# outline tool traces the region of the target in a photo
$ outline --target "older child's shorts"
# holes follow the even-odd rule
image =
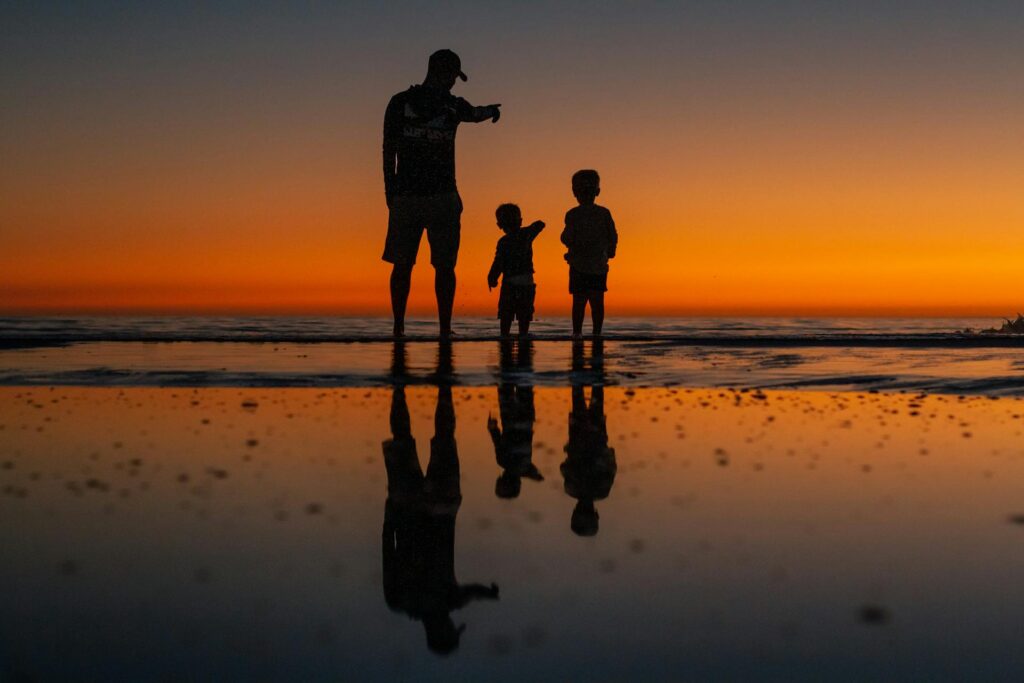
[[[501,318],[510,316],[524,322],[532,320],[534,309],[534,304],[536,289],[536,284],[527,285],[505,284],[503,280],[499,296],[498,317]]]
[[[582,272],[570,267],[569,280],[569,292],[572,294],[585,294],[593,292],[603,292],[607,291],[607,273],[603,274],[595,274]]]

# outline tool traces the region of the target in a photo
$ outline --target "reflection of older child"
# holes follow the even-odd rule
[[[572,410],[569,416],[569,438],[564,450],[568,456],[561,466],[565,492],[578,501],[571,516],[571,530],[579,536],[595,536],[599,529],[599,515],[593,502],[607,498],[613,485],[617,467],[614,449],[609,447],[603,402],[603,386],[593,386],[589,408],[585,399],[583,386],[573,386],[572,391]]]

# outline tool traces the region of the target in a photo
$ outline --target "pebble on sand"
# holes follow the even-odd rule
[[[873,625],[879,625],[888,623],[891,619],[891,615],[887,609],[881,606],[868,604],[861,607],[859,614],[860,621],[866,624]]]

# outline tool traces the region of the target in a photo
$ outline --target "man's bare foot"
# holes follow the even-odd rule
[[[454,336],[454,331],[450,328],[442,328],[439,333],[439,338],[446,341],[451,340]]]
[[[396,321],[393,326],[393,336],[396,338],[401,338],[405,336],[404,327],[404,322],[400,322]]]

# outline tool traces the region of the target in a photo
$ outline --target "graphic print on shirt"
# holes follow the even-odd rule
[[[455,125],[458,120],[454,107],[445,106],[445,111],[429,120],[424,120],[422,116],[418,114],[411,104],[407,102],[404,107],[404,116],[403,137],[431,142],[453,142],[455,135]]]

